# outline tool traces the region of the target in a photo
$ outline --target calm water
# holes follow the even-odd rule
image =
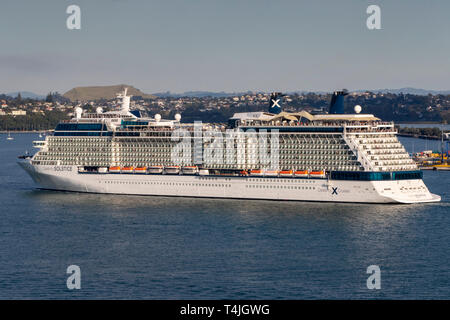
[[[437,152],[441,152],[441,141],[439,140],[420,139],[407,137],[399,137],[399,139],[403,144],[406,149],[409,153],[413,153],[420,152],[426,150],[432,150]],[[447,149],[447,145],[448,145],[447,141],[444,141],[444,153]]]
[[[0,298],[71,298],[224,299],[245,299],[426,298],[450,298],[450,199],[449,186],[450,172],[424,171],[424,179],[431,191],[444,197],[442,203],[413,205],[367,205],[258,201],[211,200],[176,198],[79,194],[36,190],[31,180],[15,162],[16,155],[23,153],[38,136],[30,134],[14,134],[15,141],[6,141],[6,135],[0,135],[0,199],[1,203],[0,246]],[[366,288],[366,268],[373,264],[381,266],[382,290],[372,291]],[[80,266],[82,275],[81,290],[69,291],[66,287],[66,267],[72,264]],[[414,140],[415,150],[426,147],[424,140],[404,138],[405,145],[409,150]]]

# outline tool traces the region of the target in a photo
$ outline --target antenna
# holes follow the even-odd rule
[[[128,113],[130,108],[130,100],[131,96],[127,96],[127,87],[125,87],[123,92],[116,95],[120,99],[122,99],[121,104],[121,111],[125,113]]]
[[[80,107],[76,107],[75,110],[75,117],[78,119],[80,119],[82,115],[83,111],[84,110]]]

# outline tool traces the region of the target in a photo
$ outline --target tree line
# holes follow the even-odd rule
[[[400,134],[404,134],[418,136],[437,137],[441,137],[442,133],[440,128],[436,127],[432,128],[423,128],[403,127],[397,127],[399,131]]]
[[[0,131],[18,131],[49,130],[54,129],[58,123],[62,120],[69,118],[67,114],[63,112],[55,110],[57,111],[47,111],[43,113],[36,113],[28,114],[24,116],[16,116],[6,115],[0,116]]]

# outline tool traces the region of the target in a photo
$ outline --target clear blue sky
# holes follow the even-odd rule
[[[260,90],[267,91],[319,90],[330,91],[338,88],[365,89],[412,87],[441,90],[450,88],[450,1],[446,0],[369,0],[314,1],[286,0],[146,0],[52,0],[29,1],[19,0],[2,0],[0,7],[0,92],[31,91],[42,94],[56,90],[63,93],[75,86],[104,85],[125,83],[133,85],[148,93],[163,91],[179,92],[193,90],[226,91]],[[371,31],[366,28],[366,9],[369,4],[378,4],[381,8],[382,30]],[[81,30],[67,30],[66,25],[66,7],[74,3],[81,7]]]

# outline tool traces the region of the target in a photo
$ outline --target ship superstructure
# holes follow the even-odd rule
[[[271,112],[236,113],[227,124],[182,123],[179,113],[171,120],[164,120],[158,115],[142,118],[129,110],[130,98],[125,91],[119,95],[121,102],[120,111],[85,113],[78,108],[73,119],[61,122],[55,129],[54,134],[34,143],[39,150],[32,158],[23,159],[20,163],[43,188],[68,191],[148,195],[264,199],[391,203],[406,203],[440,201],[440,197],[430,193],[422,180],[422,173],[398,140],[393,122],[383,122],[371,114],[361,114],[359,105],[354,114],[343,114],[341,105],[345,92],[334,92],[329,114],[311,114],[307,112],[286,113],[281,110],[279,94],[271,95]]]

